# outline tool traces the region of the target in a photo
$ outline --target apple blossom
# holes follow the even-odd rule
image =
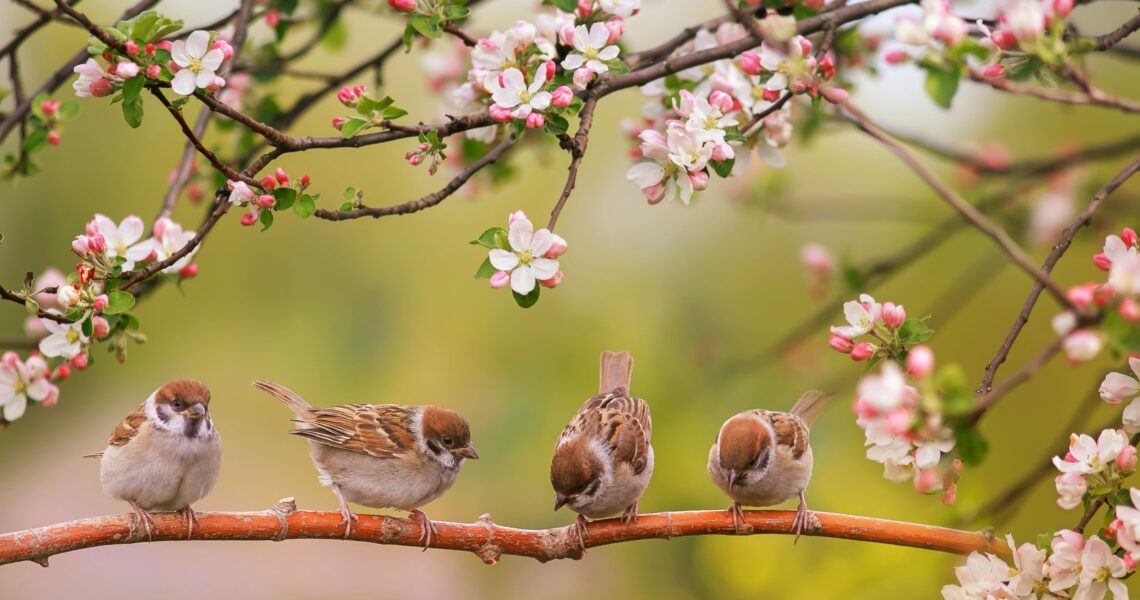
[[[206,88],[212,84],[224,57],[222,50],[209,48],[210,35],[207,31],[198,30],[191,33],[185,41],[179,40],[173,43],[171,50],[171,59],[180,68],[171,82],[171,88],[177,94],[185,96],[193,94],[196,88]]]
[[[1103,337],[1099,332],[1089,329],[1080,329],[1066,336],[1062,341],[1062,346],[1070,363],[1084,362],[1095,358],[1103,347],[1104,343]]]
[[[551,101],[552,105],[558,108],[565,108],[570,105],[574,97],[571,89],[567,86],[563,85],[558,87],[552,92]]]
[[[1137,396],[1140,391],[1140,382],[1133,376],[1115,372],[1111,372],[1106,375],[1099,388],[1100,397],[1110,404],[1119,404],[1124,400]],[[1134,374],[1140,378],[1140,358],[1130,356],[1128,363]]]
[[[561,63],[562,67],[568,71],[575,71],[583,68],[594,74],[601,74],[609,71],[605,61],[610,61],[617,58],[620,51],[617,46],[608,44],[610,34],[603,23],[595,23],[588,28],[584,25],[578,25],[574,30],[573,36],[570,44],[574,50]]]
[[[1103,598],[1107,592],[1111,592],[1115,600],[1125,600],[1129,597],[1127,587],[1120,579],[1128,573],[1123,560],[1114,554],[1105,541],[1095,535],[1088,539],[1081,554],[1079,584],[1075,597],[1080,599],[1097,600]]]
[[[850,353],[854,346],[854,342],[850,339],[838,334],[831,334],[828,344],[831,348],[842,353]]]
[[[1007,586],[1011,593],[1017,598],[1035,598],[1038,592],[1043,588],[1042,584],[1045,577],[1045,569],[1046,553],[1035,545],[1027,542],[1017,547],[1011,535],[1006,538],[1008,547],[1013,551],[1014,568],[1009,572],[1012,576]]]
[[[96,214],[92,222],[105,244],[104,254],[109,258],[121,257],[125,259],[122,269],[127,270],[133,269],[135,263],[147,257],[148,253],[140,249],[138,243],[144,232],[144,225],[141,219],[134,215],[129,215],[116,225],[114,221],[102,214]],[[99,249],[91,248],[94,252],[99,253]]]
[[[231,191],[228,199],[231,204],[235,206],[243,206],[254,199],[255,193],[244,181],[228,181],[227,184]]]
[[[99,316],[94,316],[92,319],[92,336],[94,339],[101,340],[106,338],[110,333],[110,325],[106,318]]]
[[[0,405],[4,419],[10,422],[20,418],[24,413],[29,399],[43,402],[50,394],[50,384],[47,379],[49,373],[46,364],[41,358],[33,356],[25,363],[18,360],[9,360],[0,365]]]
[[[906,315],[905,308],[901,305],[897,305],[891,302],[887,302],[882,305],[882,321],[884,325],[890,329],[898,329],[906,320]]]
[[[182,226],[164,217],[157,220],[154,227],[154,237],[144,241],[134,247],[134,251],[139,254],[153,255],[155,261],[164,261],[187,245],[195,236],[195,231],[183,231]],[[161,271],[167,274],[176,274],[191,261],[198,248],[196,247],[169,266]]]
[[[536,73],[530,85],[526,84],[523,73],[517,69],[512,68],[503,72],[493,83],[491,89],[494,105],[504,109],[509,109],[511,117],[517,119],[525,119],[534,111],[543,111],[550,105],[552,96],[550,92],[542,91],[545,80]]]
[[[56,301],[62,308],[70,308],[76,305],[80,300],[79,290],[74,285],[61,285],[57,287]]]
[[[955,568],[955,573],[959,581],[959,585],[946,585],[941,589],[944,600],[985,599],[998,597],[995,591],[1005,587],[1004,584],[1011,579],[1011,570],[1007,564],[995,555],[987,553],[972,552],[967,558],[966,564]]]
[[[1137,451],[1134,446],[1130,445],[1124,447],[1114,460],[1118,471],[1122,473],[1129,473],[1134,470],[1137,462]]]
[[[88,343],[90,339],[82,332],[82,323],[59,323],[49,318],[41,318],[41,323],[50,335],[42,339],[38,346],[41,353],[48,357],[59,357],[70,359],[80,354],[84,345]]]
[[[114,75],[122,79],[129,79],[138,75],[139,71],[139,67],[136,63],[128,61],[123,61],[114,65]]]
[[[867,360],[874,356],[876,349],[872,344],[865,342],[855,344],[850,353],[850,356],[853,361],[859,362]]]
[[[843,326],[832,326],[830,331],[851,339],[869,333],[880,320],[882,315],[882,306],[876,302],[869,294],[861,294],[858,301],[849,301],[844,304],[844,313],[849,325]]]
[[[1054,457],[1053,462],[1057,469],[1064,473],[1074,473],[1083,475],[1100,473],[1110,465],[1125,447],[1129,445],[1127,436],[1119,431],[1112,429],[1104,429],[1096,440],[1085,434],[1071,434],[1070,439],[1069,452],[1064,458]]]
[[[1087,490],[1087,483],[1083,475],[1076,473],[1065,473],[1055,477],[1055,484],[1058,495],[1057,505],[1063,509],[1070,510],[1081,505],[1084,495]]]
[[[146,76],[151,79],[158,79],[161,75],[162,71],[160,65],[150,65],[145,72]]]
[[[492,265],[500,271],[510,272],[511,288],[516,294],[527,295],[534,290],[536,282],[554,277],[559,269],[558,260],[543,257],[551,248],[554,242],[551,232],[545,228],[535,231],[530,220],[525,218],[516,218],[509,226],[508,239],[511,251],[496,248],[489,250],[489,259]]]
[[[1034,0],[1019,0],[1003,13],[1005,23],[1018,41],[1023,44],[1034,40],[1043,34],[1045,26],[1045,16],[1040,3]]]
[[[89,58],[85,63],[75,66],[73,71],[80,76],[73,84],[73,89],[78,97],[100,97],[109,95],[113,90],[111,82],[106,78],[110,77],[94,59]]]
[[[619,17],[628,18],[638,13],[640,9],[641,0],[598,0],[599,7],[606,13]]]

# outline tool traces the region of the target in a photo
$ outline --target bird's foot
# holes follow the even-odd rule
[[[792,533],[794,534],[794,543],[796,543],[801,535],[808,527],[813,517],[811,512],[807,509],[805,496],[802,492],[800,495],[800,502],[797,508],[793,523]]]
[[[438,535],[438,531],[435,525],[423,511],[418,509],[409,511],[412,518],[416,519],[420,526],[421,534],[418,540],[424,543],[423,551],[426,551],[431,545],[432,538]]]
[[[137,527],[141,525],[146,533],[148,542],[153,541],[153,536],[154,524],[153,519],[149,512],[133,501],[129,503],[134,511],[137,522],[132,521],[131,528],[132,536],[137,531]]]
[[[586,551],[585,538],[589,536],[587,524],[588,522],[585,516],[579,514],[576,519],[571,531],[571,537],[577,544],[584,555]]]
[[[729,508],[728,511],[732,518],[734,533],[740,533],[740,526],[745,523],[745,517],[742,505],[738,502],[734,502]]]
[[[629,505],[623,514],[622,521],[625,526],[628,527],[636,521],[638,514],[638,502],[634,501],[631,505]]]
[[[191,538],[195,526],[200,524],[195,511],[189,505],[177,512],[183,519],[187,527],[187,539]]]

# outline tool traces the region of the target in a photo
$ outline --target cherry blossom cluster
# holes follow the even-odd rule
[[[535,230],[533,224],[521,209],[508,216],[508,229],[497,227],[486,230],[479,238],[470,243],[488,248],[488,255],[476,273],[475,278],[488,278],[491,289],[510,287],[514,298],[519,305],[526,308],[537,302],[541,287],[554,288],[561,283],[563,276],[558,259],[568,249],[566,240],[545,228]]]
[[[849,324],[841,326],[832,326],[828,344],[833,350],[850,355],[853,361],[859,362],[871,359],[892,358],[900,361],[906,358],[907,348],[926,341],[934,333],[922,320],[908,319],[904,305],[888,302],[881,304],[868,294],[861,294],[858,300],[844,303],[844,315]],[[868,336],[875,341],[855,341],[864,336]]]
[[[695,192],[707,188],[711,172],[725,178],[746,168],[753,151],[769,166],[780,167],[786,163],[779,149],[791,142],[791,105],[782,96],[802,94],[839,103],[846,101],[846,91],[826,84],[835,74],[835,60],[829,52],[817,57],[810,39],[795,34],[795,20],[772,13],[758,24],[765,32],[765,43],[732,59],[724,59],[643,85],[641,92],[651,100],[642,109],[643,123],[626,125],[626,129],[640,142],[633,155],[641,161],[629,170],[626,178],[640,188],[650,205],[679,197],[687,205]],[[714,31],[702,30],[677,53],[683,55],[738,41],[748,35],[743,26],[735,23],[723,23]]]
[[[1103,251],[1093,257],[1093,263],[1102,270],[1108,272],[1108,280],[1103,283],[1092,282],[1072,287],[1067,292],[1067,297],[1081,314],[1069,310],[1055,315],[1052,321],[1054,332],[1062,338],[1063,347],[1070,362],[1075,363],[1087,361],[1097,356],[1107,343],[1116,351],[1122,353],[1140,352],[1140,347],[1134,342],[1140,317],[1140,303],[1136,300],[1140,291],[1140,254],[1138,250],[1136,231],[1126,227],[1120,235],[1107,235]],[[1107,311],[1103,327],[1096,327],[1081,319],[1098,311]]]
[[[1095,534],[1086,538],[1077,530],[1061,530],[1054,535],[1048,543],[1016,545],[1010,535],[1006,540],[1013,553],[1013,566],[991,553],[974,552],[968,556],[965,564],[954,569],[959,585],[945,585],[942,590],[944,600],[981,600],[998,598],[1024,600],[1071,598],[1085,600],[1101,600],[1111,593],[1114,600],[1127,600],[1128,591],[1123,579],[1136,570],[1136,560],[1130,552],[1120,557],[1109,542]],[[1133,489],[1133,498],[1140,500],[1140,493]],[[1140,512],[1130,508],[1131,514]]]
[[[264,176],[259,183],[261,189],[265,193],[258,193],[258,189],[242,181],[227,180],[227,187],[229,191],[228,202],[235,207],[247,207],[248,211],[241,216],[240,224],[249,227],[261,222],[263,231],[267,229],[274,223],[274,212],[280,212],[291,208],[296,215],[302,218],[307,218],[315,212],[319,194],[310,195],[305,192],[311,184],[311,179],[307,174],[293,180],[283,168],[277,168],[273,174]]]
[[[1064,457],[1054,457],[1053,462],[1061,474],[1054,479],[1059,497],[1057,503],[1062,509],[1070,510],[1079,506],[1088,507],[1090,503],[1100,497],[1117,495],[1123,480],[1135,471],[1137,459],[1137,451],[1123,431],[1105,428],[1096,439],[1084,434],[1071,434],[1069,450]]]
[[[4,422],[12,422],[22,417],[26,410],[29,399],[49,407],[58,404],[59,389],[52,381],[66,378],[70,372],[67,365],[61,365],[53,371],[43,357],[34,353],[25,360],[21,360],[17,353],[9,351],[0,356],[0,415]]]

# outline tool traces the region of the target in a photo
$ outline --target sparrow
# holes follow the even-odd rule
[[[407,511],[419,522],[425,550],[430,546],[436,528],[420,508],[438,498],[453,485],[465,458],[478,459],[479,455],[471,443],[468,423],[461,415],[439,406],[351,404],[322,408],[314,407],[289,389],[271,382],[255,381],[253,385],[281,401],[294,413],[297,426],[291,433],[309,440],[311,458],[318,471],[320,484],[331,487],[339,502],[347,539],[354,523],[360,520],[348,507],[348,501],[373,508],[394,508]]]
[[[650,482],[654,465],[654,453],[650,442],[652,425],[649,407],[645,400],[629,396],[628,392],[631,379],[633,360],[627,352],[606,352],[601,354],[599,394],[587,400],[561,434],[554,451],[550,475],[555,494],[554,511],[566,505],[579,514],[574,525],[578,544],[585,550],[586,518],[601,518],[624,512],[623,521],[627,526],[636,520],[638,509],[638,501]]]
[[[798,496],[799,503],[793,523],[793,532],[797,541],[809,521],[805,492],[812,474],[813,456],[809,438],[810,426],[832,395],[812,390],[803,394],[789,412],[754,409],[735,414],[723,424],[709,453],[707,470],[714,483],[734,501],[729,509],[735,530],[744,519],[742,506],[772,506]]]
[[[129,414],[113,429],[106,450],[87,456],[100,458],[100,480],[106,495],[129,502],[149,539],[153,539],[153,520],[150,513],[175,511],[182,515],[187,525],[187,538],[191,535],[197,519],[191,505],[206,496],[216,483],[221,467],[221,439],[213,424],[209,413],[210,391],[204,384],[193,380],[175,380],[164,384]]]

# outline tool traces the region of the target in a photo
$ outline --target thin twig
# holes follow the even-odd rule
[[[258,186],[258,182],[236,171],[224,163],[211,151],[203,145],[184,118],[180,109],[174,107],[166,98],[161,91],[155,88],[149,88],[152,93],[175,119],[183,133],[198,152],[210,162],[212,166],[228,178],[235,181],[241,180],[248,184]]]
[[[577,174],[582,160],[585,155],[597,100],[596,96],[590,95],[586,100],[579,114],[579,127],[573,139],[566,148],[571,155],[571,160],[566,181],[562,192],[552,210],[547,229],[553,231],[563,208],[576,184]]]
[[[1101,51],[1107,50],[1115,46],[1133,33],[1140,29],[1140,13],[1138,13],[1114,31],[1094,38],[1096,50]]]

